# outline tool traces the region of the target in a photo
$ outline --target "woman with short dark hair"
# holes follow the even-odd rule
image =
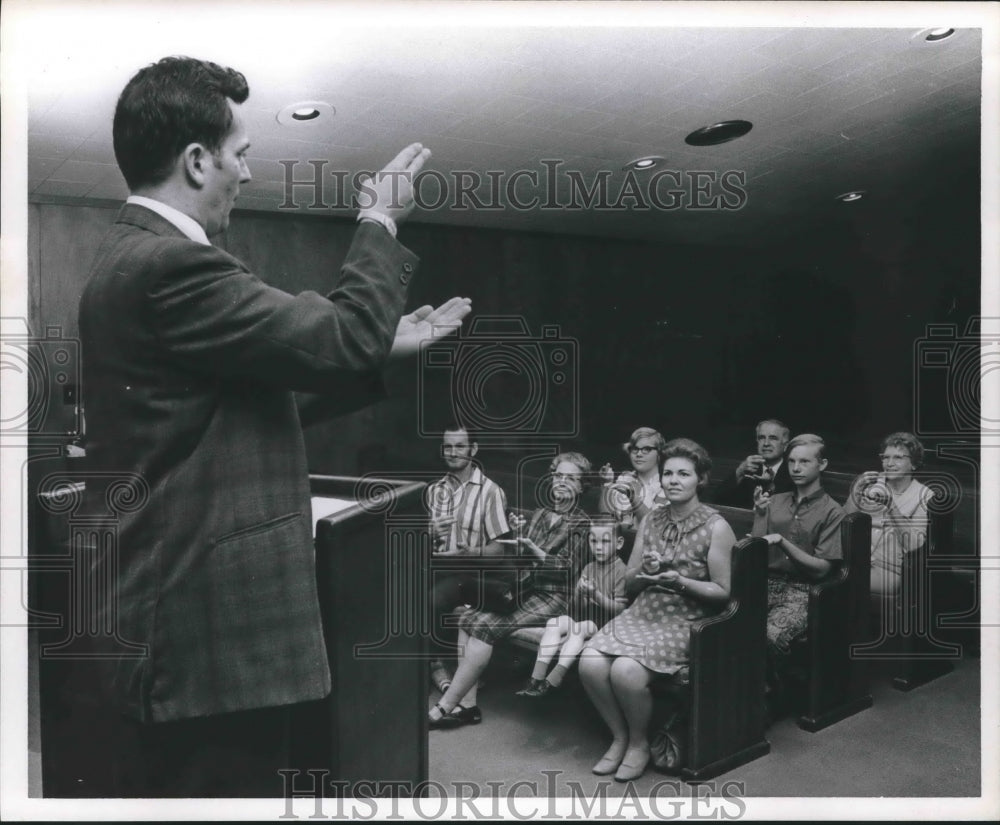
[[[699,493],[706,486],[712,463],[705,449],[689,439],[675,439],[664,446],[661,481],[667,504],[650,512],[641,522],[626,573],[626,591],[635,601],[592,638],[580,658],[579,671],[584,687],[613,735],[612,745],[592,770],[599,775],[614,774],[616,780],[627,781],[641,776],[650,758],[648,727],[653,709],[649,687],[653,680],[675,675],[687,666],[691,622],[719,611],[730,599],[731,551],[736,539],[731,527],[718,512],[699,501]]]

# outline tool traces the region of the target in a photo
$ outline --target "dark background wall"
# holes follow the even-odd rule
[[[751,427],[758,418],[776,415],[798,430],[824,434],[843,462],[864,462],[885,432],[914,427],[914,350],[928,323],[954,323],[961,329],[979,308],[979,238],[978,193],[950,191],[944,182],[939,197],[909,204],[904,214],[881,211],[877,202],[851,212],[831,212],[830,222],[793,244],[765,250],[685,246],[411,224],[402,228],[401,239],[421,257],[421,272],[411,291],[411,307],[461,294],[472,299],[478,326],[451,350],[486,342],[510,365],[512,345],[545,362],[557,343],[572,359],[561,371],[569,380],[556,386],[552,363],[542,370],[542,383],[505,371],[483,385],[487,409],[513,414],[538,404],[542,417],[521,427],[580,432],[560,440],[563,447],[583,447],[596,463],[624,460],[615,448],[636,426],[651,425],[669,435],[693,436],[719,455],[742,456],[751,445]],[[395,466],[436,465],[436,441],[421,439],[420,427],[437,430],[451,414],[449,368],[426,369],[417,359],[392,375],[395,398],[307,433],[313,470],[343,474]],[[118,205],[37,199],[29,205],[30,326],[36,336],[55,324],[76,335],[76,307],[89,265]],[[351,241],[351,221],[242,211],[217,243],[248,263],[264,279],[288,291],[326,290]],[[529,334],[513,341],[497,335],[498,323],[487,316],[521,319]],[[948,397],[939,392],[933,403],[947,414]]]

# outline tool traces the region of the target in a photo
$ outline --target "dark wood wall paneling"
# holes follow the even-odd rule
[[[546,424],[565,428],[576,421],[595,462],[623,457],[614,448],[635,426],[648,425],[700,439],[715,453],[743,453],[753,421],[776,414],[797,429],[821,432],[846,450],[893,430],[913,426],[913,348],[928,322],[963,322],[978,310],[978,222],[974,203],[942,233],[931,233],[932,213],[873,224],[839,222],[793,248],[758,250],[683,246],[409,224],[401,230],[401,239],[421,257],[421,273],[411,289],[411,307],[460,294],[472,298],[476,316],[521,317],[535,339],[547,324],[576,344],[579,406],[573,406],[568,390],[545,385]],[[380,462],[437,465],[437,441],[421,439],[417,421],[439,426],[451,414],[448,382],[412,361],[391,376],[397,395],[391,400],[306,432],[313,471],[355,473],[380,468]],[[29,212],[30,267],[34,282],[31,324],[36,333],[53,324],[76,335],[76,305],[97,246],[115,214],[115,206],[35,202]],[[235,214],[225,238],[216,240],[269,282],[287,291],[325,290],[351,242],[353,222],[320,218],[243,212]],[[506,375],[492,386],[496,402],[517,410],[526,389],[523,377]]]

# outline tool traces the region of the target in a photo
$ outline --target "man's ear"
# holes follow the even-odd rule
[[[477,455],[478,449],[478,443],[472,442],[469,454],[471,458]]]
[[[186,146],[181,154],[181,158],[186,176],[190,182],[199,188],[204,185],[205,179],[206,165],[212,162],[212,155],[201,143],[191,143]]]
[[[824,458],[820,460],[820,470],[824,472],[828,464],[828,460]]]
[[[624,536],[619,535],[616,540],[616,550],[620,550],[624,546],[625,540]]]

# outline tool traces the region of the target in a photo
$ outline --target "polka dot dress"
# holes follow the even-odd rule
[[[598,632],[590,641],[588,646],[611,656],[624,656],[634,659],[652,671],[667,674],[675,674],[688,665],[689,631],[691,622],[719,611],[719,606],[675,592],[649,587],[640,592],[633,603]],[[680,522],[671,519],[668,506],[649,512],[639,528],[645,547],[653,547],[661,556],[661,571],[674,568],[684,577],[699,580],[708,580],[707,556],[711,541],[712,524],[722,516],[706,505],[702,505]]]

